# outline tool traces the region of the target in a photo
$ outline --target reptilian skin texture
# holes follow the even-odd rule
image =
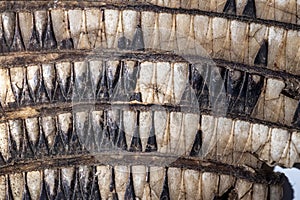
[[[134,1],[106,0],[100,1],[14,1],[0,2],[0,185],[0,199],[204,199],[275,199],[292,198],[291,189],[283,185],[288,183],[284,175],[272,172],[273,166],[294,167],[300,162],[300,96],[299,61],[300,31],[298,9],[299,1],[263,0],[138,0]]]

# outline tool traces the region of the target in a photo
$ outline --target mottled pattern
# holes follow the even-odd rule
[[[278,0],[148,0],[128,1],[113,0],[109,1],[31,2],[8,2],[0,7],[0,110],[0,199],[150,199],[282,199],[284,178],[279,174],[272,172],[272,167],[276,165],[291,167],[300,162],[300,110],[299,51],[300,39],[297,0],[286,1]]]

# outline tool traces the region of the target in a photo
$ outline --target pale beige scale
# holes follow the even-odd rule
[[[26,128],[28,136],[28,138],[27,138],[30,142],[31,143],[35,146],[37,143],[39,139],[40,133],[40,128],[39,119],[37,118],[28,118],[26,119],[25,120],[25,124],[24,124]]]
[[[47,117],[42,117],[40,121],[41,121],[41,126],[47,140],[47,144],[49,148],[52,148],[54,144],[55,140],[56,132],[56,118],[49,116]]]
[[[266,162],[270,165],[274,165],[277,164],[290,167],[299,160],[299,148],[297,144],[297,133],[292,133],[286,130],[277,128],[269,128],[265,125],[238,120],[233,120],[221,117],[215,117],[203,115],[201,121],[202,138],[203,144],[200,151],[200,157],[204,159],[213,159],[221,161],[225,163],[236,165],[237,163],[244,164],[255,167],[260,166],[260,161]],[[259,157],[257,158],[250,154],[255,154]]]
[[[28,172],[26,176],[26,180],[28,187],[29,193],[32,199],[38,199],[40,197],[41,189],[42,183],[41,185],[42,179],[42,173],[39,171],[30,171],[32,172]]]
[[[212,19],[212,23],[213,41],[213,57],[216,58],[220,58],[230,60],[231,44],[231,34],[230,30],[231,22],[227,19],[221,18],[217,18],[217,17]]]
[[[113,169],[115,169],[115,175],[116,191],[118,194],[118,198],[122,200],[123,199],[124,199],[126,188],[128,180],[129,174],[129,166],[117,166]]]
[[[18,17],[20,28],[21,33],[24,44],[26,49],[30,48],[29,47],[30,38],[32,34],[32,30],[34,25],[33,18],[33,14],[30,12],[19,12],[18,15]]]
[[[111,170],[112,172],[111,166],[97,166],[97,174],[98,180],[103,180],[98,182],[98,183],[101,196],[103,199],[107,199],[112,198],[112,195],[110,190],[111,176]]]
[[[66,40],[70,38],[71,37],[70,32],[68,26],[69,19],[68,16],[68,12],[61,9],[54,9],[52,10],[51,11],[51,16],[53,27],[54,34],[57,42],[60,43],[64,40]],[[73,23],[72,25],[73,36],[74,38],[74,32]],[[71,13],[70,15],[72,18],[72,12],[69,13]],[[70,23],[71,21],[73,22],[73,20],[70,19]]]
[[[145,152],[148,140],[149,136],[150,138],[150,133],[152,126],[152,115],[154,114],[150,112],[152,111],[144,111],[140,112],[140,117],[139,132],[142,145],[142,151]]]
[[[1,68],[0,71],[0,85],[3,87],[0,87],[0,101],[2,106],[4,107],[8,107],[9,103],[14,102],[15,102],[15,96],[13,94],[12,88],[10,80],[9,71],[8,69]]]
[[[136,197],[142,199],[142,198],[144,194],[145,187],[146,181],[146,176],[147,170],[145,166],[139,165],[137,166],[132,166],[132,172],[133,184]]]
[[[282,80],[276,79],[267,79],[265,86],[265,88],[261,94],[255,109],[251,116],[264,120],[268,119],[272,122],[278,122],[282,124],[284,124],[291,125],[293,120],[294,111],[296,110],[298,103],[298,101],[292,98],[286,96],[282,94],[281,93],[285,86],[285,84]]]

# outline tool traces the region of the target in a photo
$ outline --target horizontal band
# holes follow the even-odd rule
[[[285,71],[295,74],[299,74],[297,65],[299,65],[298,52],[299,31],[280,27],[256,23],[251,20],[247,22],[224,18],[220,16],[217,17],[184,13],[175,14],[166,12],[150,11],[139,11],[133,9],[141,7],[133,7],[129,10],[113,8],[96,8],[85,10],[76,9],[64,10],[55,9],[50,11],[42,10],[32,12],[8,12],[2,13],[3,30],[0,31],[1,52],[49,51],[57,50],[62,51],[66,49],[113,49],[142,50],[146,49],[172,51],[180,55],[197,55],[247,64],[252,66],[257,65],[266,66],[271,70]]]
[[[237,67],[233,64],[221,63],[221,64],[206,60],[194,60],[190,63],[184,60],[172,61],[173,55],[168,55],[166,60],[157,55],[158,59],[153,58],[148,61],[139,61],[140,55],[132,59],[118,58],[100,58],[94,54],[82,61],[66,61],[49,64],[30,65],[26,67],[0,68],[0,81],[3,86],[0,90],[0,104],[2,108],[0,115],[0,120],[33,117],[43,113],[48,114],[57,110],[71,111],[73,105],[95,104],[101,108],[105,108],[110,105],[116,106],[117,101],[129,106],[134,101],[140,101],[139,105],[133,106],[139,109],[145,109],[142,105],[160,105],[170,111],[177,111],[182,112],[189,107],[189,112],[209,112],[214,115],[220,115],[249,120],[260,120],[273,123],[277,126],[283,126],[289,129],[297,129],[299,125],[299,113],[298,100],[300,96],[298,79],[292,76],[280,77],[280,74],[273,74],[273,78],[267,78],[269,73],[249,72],[243,72],[244,67]],[[156,75],[159,69],[162,76]]]
[[[229,174],[223,173],[222,166],[226,169],[230,166],[224,166],[209,162],[197,163],[198,167],[204,169],[200,171],[192,169],[171,167],[167,168],[154,166],[150,167],[140,165],[122,166],[108,166],[99,164],[87,165],[82,165],[82,161],[90,161],[94,159],[81,157],[79,163],[79,167],[76,163],[74,167],[66,167],[42,169],[35,168],[34,171],[21,172],[12,171],[12,174],[0,176],[0,184],[6,186],[6,190],[2,190],[1,197],[6,198],[11,197],[15,198],[30,197],[33,199],[44,198],[55,199],[69,199],[70,197],[83,199],[90,198],[94,199],[123,198],[136,198],[150,197],[154,199],[164,198],[173,199],[181,198],[194,199],[210,199],[218,197],[224,198],[229,194],[239,197],[248,196],[253,198],[266,199],[280,199],[282,196],[282,187],[283,177],[273,173],[264,176],[264,171],[257,176],[247,170],[240,168],[230,168]],[[217,172],[207,172],[206,170],[222,168]],[[67,159],[73,161],[69,158],[53,161],[64,163]],[[26,166],[30,169],[33,162]],[[188,164],[186,160],[182,163]],[[42,162],[48,163],[48,160]],[[243,178],[238,177],[240,174]],[[38,160],[35,164],[39,164]],[[262,177],[266,177],[265,181]],[[246,188],[243,190],[238,188]]]
[[[216,117],[205,114],[200,115],[191,113],[173,112],[162,109],[160,110],[128,110],[123,108],[113,107],[108,110],[96,110],[92,104],[90,107],[84,107],[60,114],[40,117],[30,117],[23,120],[19,119],[11,120],[0,124],[0,132],[1,140],[0,149],[2,161],[1,165],[5,166],[10,163],[21,163],[28,160],[65,155],[75,155],[83,153],[90,154],[108,151],[112,153],[120,151],[120,155],[127,152],[145,152],[151,155],[156,152],[164,154],[166,158],[173,159],[185,155],[205,160],[209,159],[229,164],[234,166],[247,165],[257,169],[261,168],[262,161],[270,165],[280,165],[291,168],[295,163],[299,163],[300,149],[300,132],[287,130],[280,127],[272,127],[259,123],[221,117]]]
[[[71,2],[52,2],[36,1],[32,2],[26,1],[7,1],[0,7],[0,11],[30,11],[34,10],[59,8],[64,9],[71,9],[75,7],[82,9],[97,8],[101,8],[105,7],[109,8],[126,9],[132,9],[142,11],[160,11],[174,13],[203,14],[211,16],[220,17],[220,16],[243,21],[254,21],[259,23],[285,27],[292,29],[299,29],[299,20],[297,16],[298,11],[297,7],[299,3],[295,1],[282,3],[278,4],[278,0],[274,0],[274,2],[270,3],[266,1],[250,0],[249,3],[244,0],[238,0],[236,3],[231,0],[220,0],[216,1],[200,0],[168,0],[164,1],[160,0],[147,0],[127,1],[125,0],[95,1],[87,0],[89,1]]]

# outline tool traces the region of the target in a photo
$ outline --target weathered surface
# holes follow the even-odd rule
[[[238,1],[226,0],[205,2],[204,0],[178,1],[111,1],[32,2],[5,2],[0,5],[0,173],[0,199],[206,199],[282,199],[284,177],[271,171],[274,165],[290,167],[300,162],[300,122],[299,35],[296,1]]]

